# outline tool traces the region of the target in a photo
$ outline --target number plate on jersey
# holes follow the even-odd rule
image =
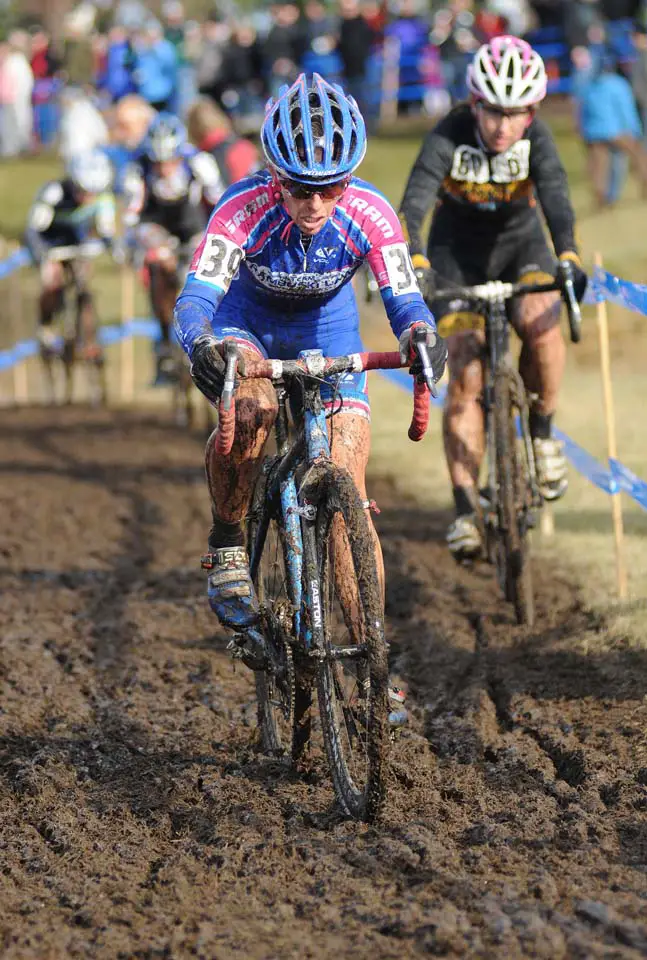
[[[195,272],[195,278],[227,291],[243,257],[243,252],[240,247],[229,239],[224,237],[208,234]]]
[[[456,181],[467,181],[480,184],[493,183],[509,183],[528,179],[529,173],[530,140],[520,140],[506,151],[490,158],[480,149],[466,145],[459,146],[454,152],[451,178]]]

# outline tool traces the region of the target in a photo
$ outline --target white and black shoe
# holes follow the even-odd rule
[[[566,493],[568,486],[568,469],[562,442],[553,438],[533,438],[533,445],[539,490],[544,500],[549,501],[554,501],[560,498]]]
[[[477,558],[482,554],[483,546],[482,538],[475,514],[465,514],[457,517],[450,526],[446,536],[446,540],[451,554],[457,560],[472,560]]]

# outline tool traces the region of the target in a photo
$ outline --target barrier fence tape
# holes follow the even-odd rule
[[[28,265],[31,261],[31,257],[27,249],[23,247],[16,251],[3,261],[0,261],[0,279],[2,279],[21,267]]]
[[[577,471],[597,487],[608,494],[624,492],[647,511],[647,484],[622,463],[610,458],[608,469],[561,430],[555,428],[554,434],[564,445],[565,455]],[[605,299],[631,310],[647,315],[647,286],[629,282],[596,267],[589,283],[585,299],[586,303],[593,304]],[[159,338],[159,326],[154,319],[135,318],[123,324],[101,326],[98,335],[100,342],[106,346],[115,344],[128,337],[143,337],[154,340]],[[11,348],[0,351],[0,372],[38,353],[39,345],[36,339],[17,343]],[[4,261],[0,261],[0,280],[31,261],[30,256],[26,248],[21,248]],[[412,379],[409,373],[403,370],[380,371],[390,381],[407,390],[412,390]],[[442,387],[437,398],[430,398],[434,406],[443,406],[447,390]]]

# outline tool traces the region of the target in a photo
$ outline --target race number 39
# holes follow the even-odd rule
[[[231,240],[222,236],[208,235],[195,272],[196,279],[209,283],[226,292],[229,288],[231,281],[236,274],[243,258],[243,251]]]
[[[389,281],[394,296],[420,292],[418,286],[406,243],[398,243],[382,247],[382,251]]]

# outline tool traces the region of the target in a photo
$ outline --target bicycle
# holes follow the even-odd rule
[[[559,279],[544,283],[507,283],[496,281],[470,287],[452,287],[434,291],[434,298],[451,298],[465,300],[485,319],[485,382],[482,402],[485,418],[487,465],[486,495],[481,500],[477,514],[486,549],[486,557],[496,568],[499,584],[507,601],[513,603],[518,624],[532,625],[534,621],[534,598],[529,557],[528,532],[536,525],[536,516],[543,503],[538,487],[536,467],[529,427],[529,409],[528,396],[519,372],[513,367],[509,352],[509,315],[513,299],[529,294],[559,291],[567,307],[571,341],[576,344],[581,338],[581,312],[574,290],[572,274],[567,263]]]
[[[42,328],[40,356],[45,370],[48,398],[50,402],[57,402],[57,393],[54,360],[62,364],[64,376],[63,401],[66,405],[72,402],[74,391],[74,371],[80,359],[83,363],[87,372],[90,401],[93,405],[104,405],[107,401],[107,387],[103,352],[96,339],[97,322],[92,295],[88,290],[86,278],[86,264],[106,249],[101,241],[89,241],[82,244],[54,247],[48,251],[48,259],[63,264],[64,281],[58,313],[62,314],[61,336],[45,339],[42,332],[48,328]]]
[[[172,314],[172,309],[187,272],[193,251],[193,244],[183,244],[163,227],[154,223],[141,223],[136,230],[138,248],[133,258],[144,283],[148,287],[152,311],[162,327],[162,317]],[[170,343],[160,342],[156,345],[159,352],[159,370],[155,385],[168,385],[171,389],[171,397],[174,420],[180,426],[192,427],[195,423],[195,414],[193,400],[194,391],[189,369],[184,352],[173,336],[173,328],[169,319]],[[214,427],[210,405],[205,403],[205,427],[210,434]],[[165,270],[169,260],[177,263],[171,275]]]
[[[310,742],[312,689],[316,685],[324,746],[338,802],[346,815],[370,821],[378,815],[384,795],[384,776],[388,738],[388,664],[383,622],[383,606],[377,573],[374,543],[362,501],[349,473],[331,461],[326,416],[320,393],[323,378],[365,370],[403,367],[399,353],[365,353],[326,359],[319,350],[310,350],[289,361],[245,359],[245,378],[271,379],[276,389],[279,410],[274,426],[277,454],[266,457],[254,490],[246,526],[251,575],[260,601],[260,624],[235,635],[229,646],[233,654],[255,671],[258,717],[262,746],[268,754],[297,762]],[[225,384],[220,403],[216,450],[226,455],[232,448],[235,425],[235,387],[237,348],[227,342]],[[413,416],[409,432],[411,439],[420,440],[426,430],[429,414],[429,393],[435,383],[424,342],[416,345],[421,368],[415,379]],[[300,427],[294,440],[289,438],[288,398],[290,386],[298,384],[303,394]],[[345,551],[348,570],[343,578],[337,565]]]

